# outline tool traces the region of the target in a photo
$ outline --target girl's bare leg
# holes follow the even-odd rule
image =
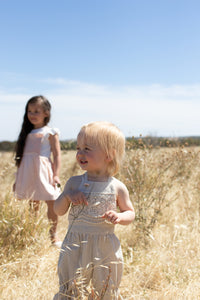
[[[57,227],[58,221],[58,217],[55,213],[53,208],[54,204],[54,201],[48,200],[50,201],[46,201],[47,205],[47,216],[49,220],[51,223],[51,227],[49,232],[50,234],[51,242],[54,243],[57,241],[56,234]]]

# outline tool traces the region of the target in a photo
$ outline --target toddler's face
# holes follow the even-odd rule
[[[91,142],[83,141],[78,139],[77,142],[77,151],[76,158],[78,163],[82,169],[87,171],[91,176],[97,176],[101,174],[105,176],[105,173],[107,173],[107,167],[108,161],[107,156],[103,150],[97,145]]]

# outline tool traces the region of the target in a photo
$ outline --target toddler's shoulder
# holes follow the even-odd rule
[[[126,186],[123,182],[118,179],[114,177],[113,178],[113,183],[117,192],[119,193],[122,192],[128,193],[128,190]]]
[[[80,185],[82,181],[83,175],[75,175],[77,176],[73,176],[69,178],[66,184],[66,188],[70,188],[72,190],[76,190]]]
[[[125,184],[121,181],[118,179],[114,177],[112,177],[113,179],[113,183],[117,186],[122,188],[126,188]]]

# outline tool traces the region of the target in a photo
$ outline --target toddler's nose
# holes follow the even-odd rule
[[[77,152],[77,156],[80,156],[84,154],[84,150],[79,149]]]

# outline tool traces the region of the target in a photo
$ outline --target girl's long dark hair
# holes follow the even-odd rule
[[[25,113],[23,119],[23,121],[20,133],[16,144],[15,151],[16,155],[15,156],[16,165],[18,168],[20,164],[22,159],[23,154],[27,136],[31,131],[34,127],[32,123],[28,120],[28,115],[27,117],[28,111],[28,105],[31,104],[40,103],[42,108],[44,109],[44,112],[48,114],[46,118],[45,116],[44,123],[44,125],[47,125],[50,120],[50,115],[51,105],[47,99],[43,96],[39,95],[41,96],[35,96],[30,99],[29,100],[26,105],[25,109]]]

